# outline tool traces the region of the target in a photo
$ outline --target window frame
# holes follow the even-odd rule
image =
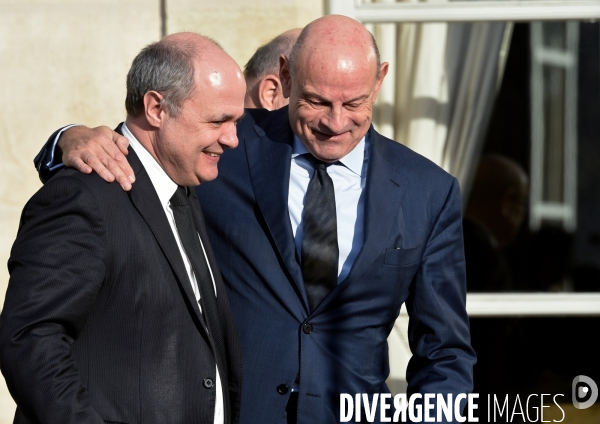
[[[325,7],[326,14],[339,14],[348,16],[357,20],[364,24],[433,22],[487,22],[500,21],[515,22],[548,21],[556,20],[565,21],[575,20],[588,21],[600,19],[600,0],[559,1],[553,0],[472,1],[428,2],[390,2],[368,3],[358,0],[327,0]],[[467,311],[470,317],[561,316],[600,316],[600,293],[506,293],[467,293]],[[402,315],[406,315],[406,308],[402,308]]]

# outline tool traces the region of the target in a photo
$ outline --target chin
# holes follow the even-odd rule
[[[320,157],[326,160],[335,161],[336,161],[340,159],[348,153],[341,149],[335,147],[333,148],[324,148],[320,149],[316,152],[319,156]]]
[[[198,185],[204,182],[208,182],[213,180],[217,178],[218,174],[218,172],[214,172],[216,173],[212,173],[204,175],[200,175],[196,184],[193,185]]]

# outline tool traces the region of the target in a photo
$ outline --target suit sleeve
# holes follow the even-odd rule
[[[56,150],[56,146],[62,132],[76,125],[77,124],[72,124],[59,129],[52,134],[34,159],[34,165],[38,173],[40,179],[44,184],[58,172],[64,165],[61,158],[56,156],[55,152]]]
[[[462,203],[457,181],[453,178],[444,202],[435,220],[424,251],[421,265],[413,283],[407,306],[410,318],[409,325],[409,342],[413,355],[407,369],[408,393],[438,393],[447,394],[470,393],[473,388],[472,370],[476,359],[470,343],[469,322],[466,310],[466,284],[462,224]]]
[[[0,322],[0,366],[10,392],[21,412],[30,422],[56,424],[104,423],[90,405],[90,399],[71,353],[71,347],[83,328],[104,279],[106,243],[99,206],[88,187],[80,179],[60,176],[55,178],[33,196],[24,209],[18,234],[8,263],[10,278]]]

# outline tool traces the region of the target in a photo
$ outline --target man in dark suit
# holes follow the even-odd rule
[[[410,315],[409,340],[413,355],[407,371],[409,393],[469,393],[472,389],[472,367],[476,359],[469,341],[468,319],[465,309],[465,277],[461,222],[461,202],[457,181],[431,162],[378,133],[371,127],[372,107],[389,65],[381,63],[373,37],[357,22],[341,16],[324,16],[305,27],[288,60],[283,60],[280,75],[290,106],[273,112],[250,110],[238,126],[239,148],[224,155],[219,178],[197,190],[204,207],[210,237],[227,287],[241,339],[245,365],[241,417],[245,424],[296,422],[302,424],[339,422],[341,393],[388,393],[385,381],[389,372],[387,338],[404,302]],[[86,163],[105,173],[107,168],[96,165],[107,156],[101,145],[114,152],[113,135],[101,136],[106,130],[81,127],[62,136],[63,160],[85,171],[81,156],[94,157]],[[119,160],[121,174],[128,175],[127,166]],[[47,163],[48,155],[43,152],[37,163]]]
[[[70,168],[62,171],[32,197],[24,209],[18,234],[9,261],[10,280],[0,323],[1,368],[17,407],[15,423],[79,424],[108,422],[148,424],[180,423],[229,424],[238,422],[241,385],[241,352],[227,295],[208,239],[204,219],[194,190],[185,189],[216,178],[220,153],[237,145],[235,123],[243,115],[244,79],[238,65],[215,43],[194,33],[175,34],[145,48],[134,60],[127,79],[127,120],[116,130],[130,141],[129,158],[137,183],[128,193],[94,175],[84,175]]]

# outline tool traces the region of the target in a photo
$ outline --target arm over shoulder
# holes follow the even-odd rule
[[[63,166],[75,168],[80,172],[88,174],[94,172],[101,176],[106,182],[112,182],[116,180],[125,191],[130,190],[135,179],[133,171],[125,157],[128,153],[129,140],[118,132],[120,127],[113,131],[109,127],[103,126],[91,128],[81,125],[69,125],[58,130],[52,134],[42,149],[35,158],[34,163],[41,180],[44,184],[57,173]]]
[[[34,159],[34,165],[38,173],[40,179],[44,184],[61,169],[65,166],[64,165],[60,156],[57,151],[57,144],[60,137],[64,131],[76,125],[75,123],[71,125],[68,125],[57,130],[51,135]]]

